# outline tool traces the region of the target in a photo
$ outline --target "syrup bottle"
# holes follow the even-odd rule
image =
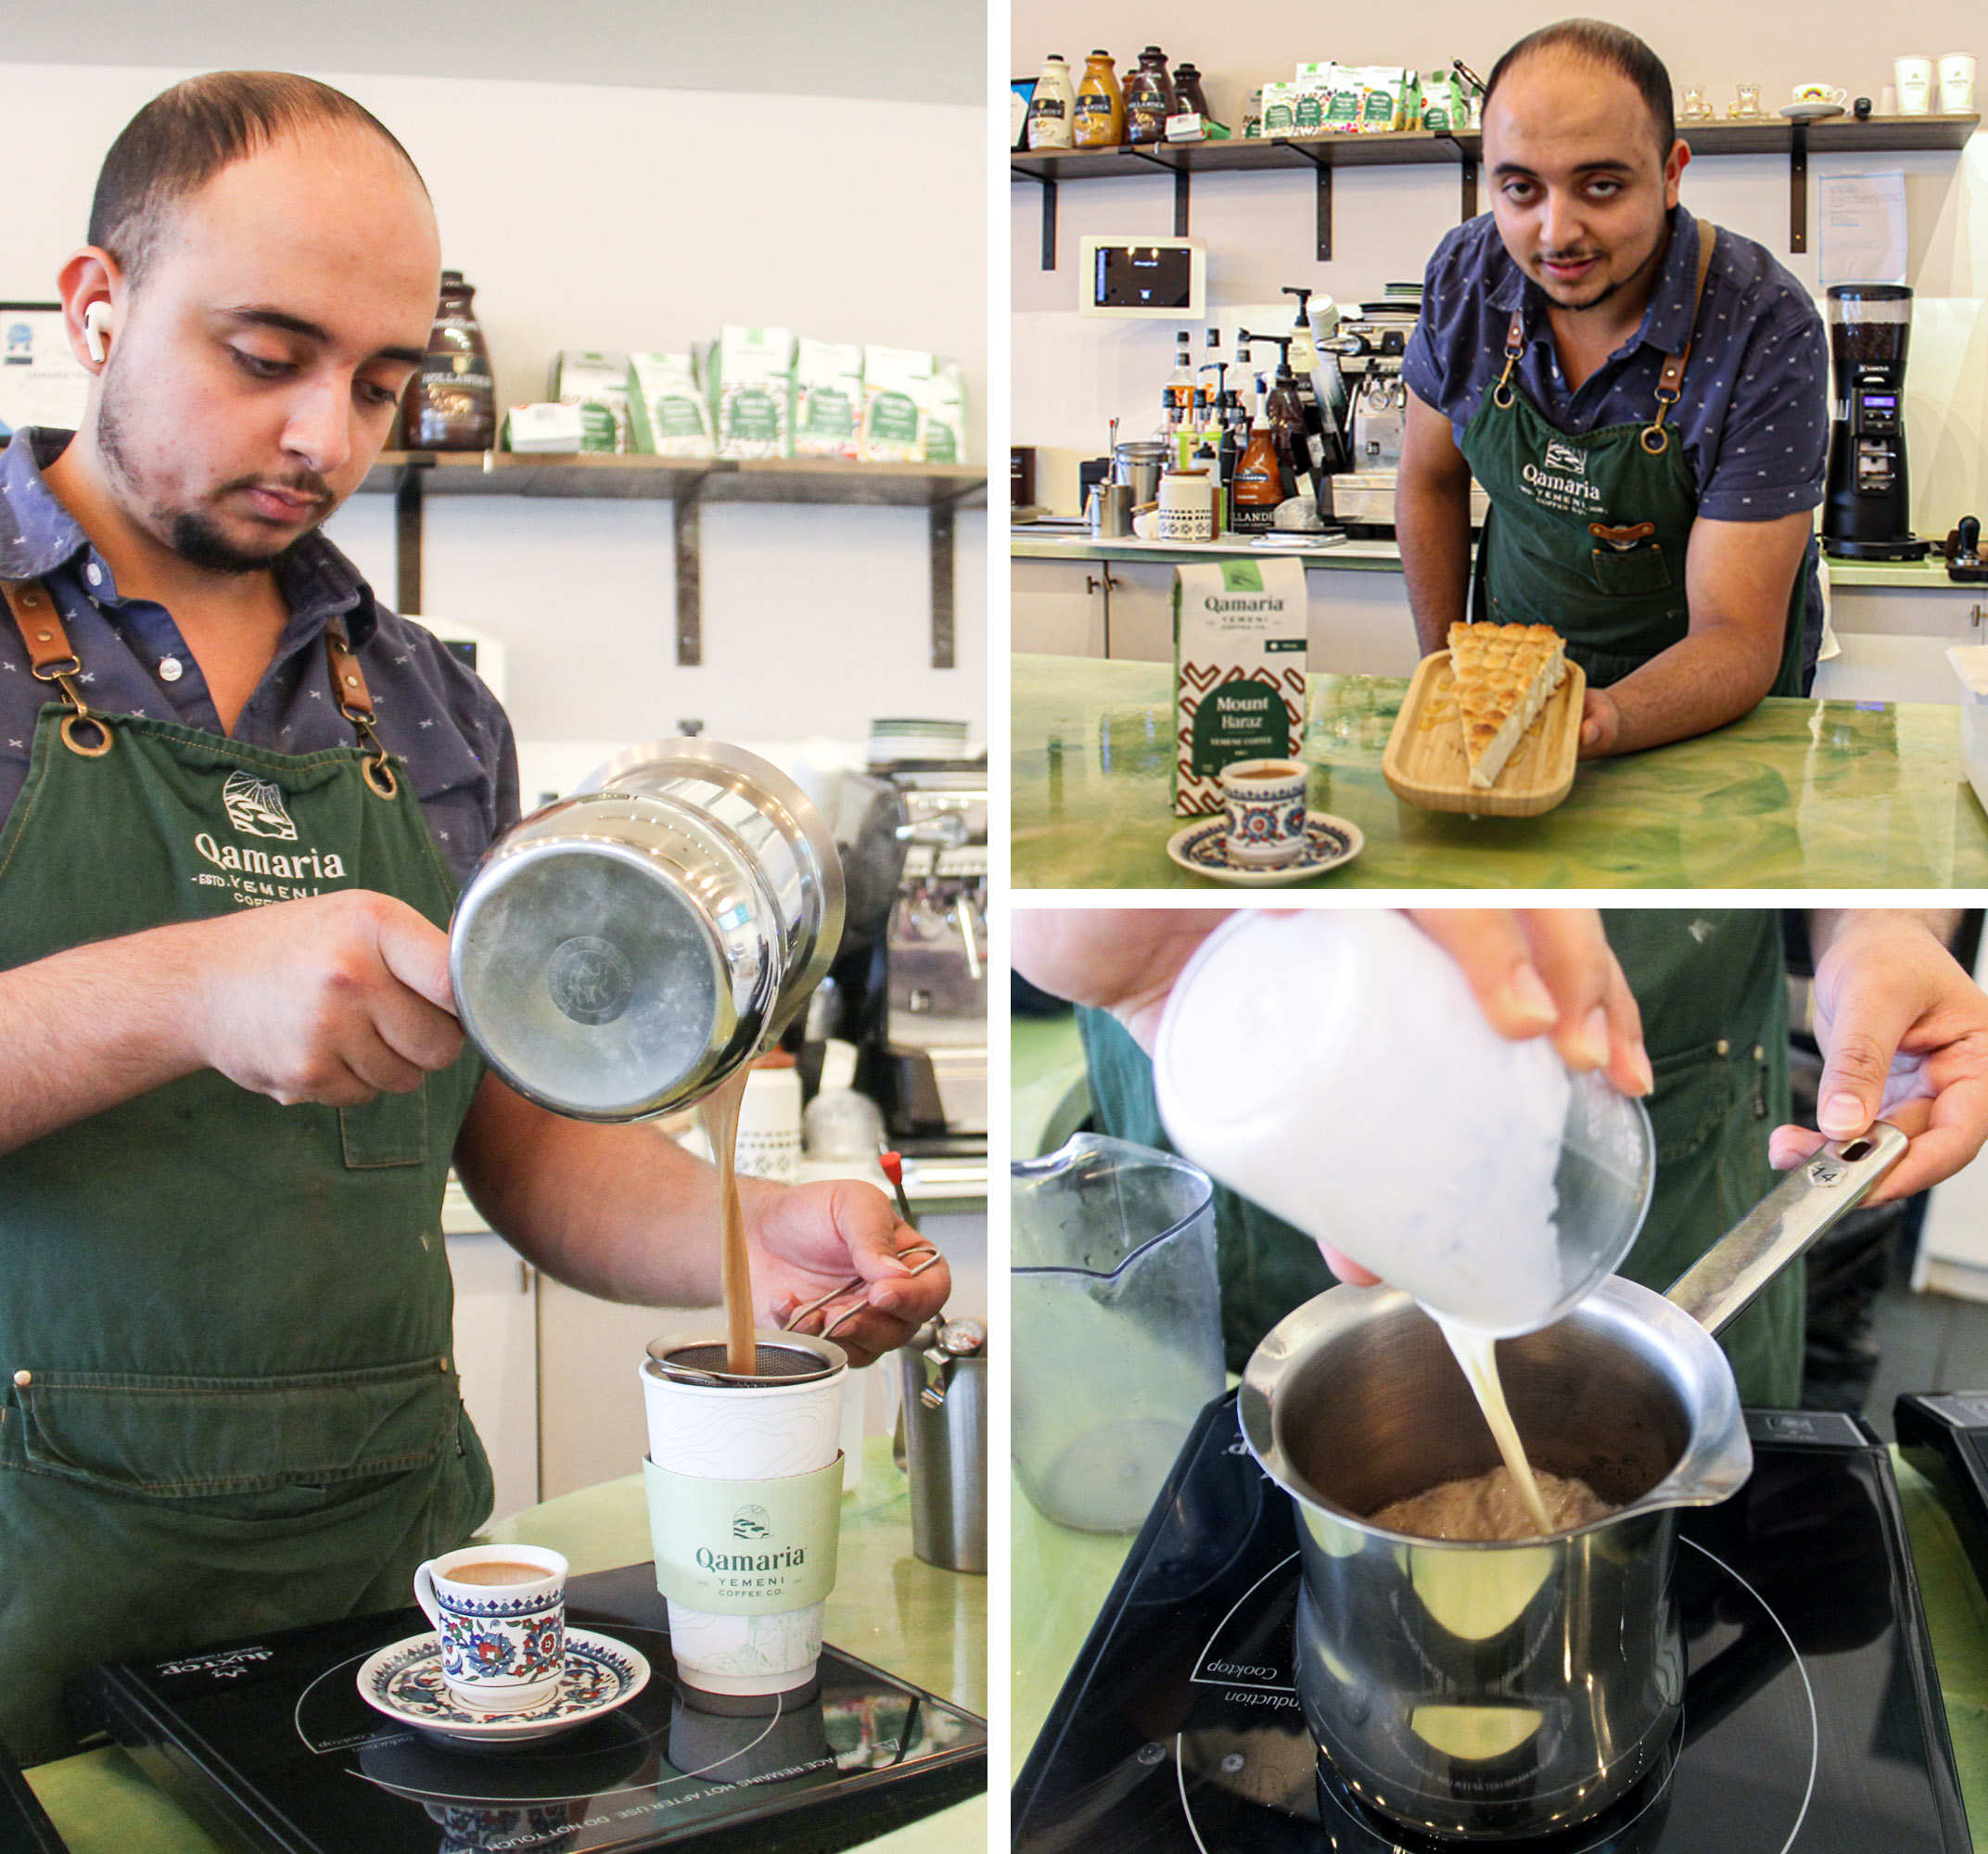
[[[1074,141],[1077,147],[1102,148],[1115,146],[1124,142],[1126,119],[1124,97],[1115,76],[1114,59],[1102,48],[1090,54],[1075,97]]]
[[[409,387],[403,403],[404,443],[412,450],[483,451],[494,448],[497,424],[494,384],[484,338],[472,309],[474,290],[456,271],[442,272],[439,307],[421,369]]]

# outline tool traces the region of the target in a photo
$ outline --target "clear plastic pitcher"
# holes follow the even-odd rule
[[[1142,1522],[1202,1408],[1224,1388],[1212,1185],[1204,1174],[1178,1157],[1129,1143],[1078,1134],[1052,1156],[1012,1165],[1013,1456],[1025,1494],[1040,1514],[1062,1524],[1095,1531],[1128,1531]]]

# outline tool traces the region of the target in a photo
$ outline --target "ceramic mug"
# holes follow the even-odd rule
[[[1306,840],[1306,796],[1309,771],[1302,763],[1285,759],[1254,759],[1230,763],[1220,775],[1229,828],[1226,845],[1230,860],[1246,867],[1273,868],[1288,864],[1303,853]]]
[[[465,1547],[423,1563],[414,1575],[414,1598],[438,1632],[443,1678],[452,1696],[467,1709],[489,1714],[532,1710],[556,1698],[564,1675],[565,1585],[569,1566],[561,1554],[541,1547],[504,1544]],[[470,1581],[462,1574],[484,1565],[530,1568],[539,1575],[499,1581]]]
[[[1798,83],[1794,88],[1792,99],[1796,104],[1817,103],[1840,105],[1845,104],[1847,94],[1842,87],[1817,83]]]
[[[1941,56],[1938,65],[1939,108],[1942,114],[1971,114],[1975,108],[1976,58],[1969,55],[1949,54]]]
[[[1162,478],[1159,489],[1158,533],[1161,540],[1192,543],[1210,541],[1214,537],[1213,487],[1204,471],[1172,472]]]
[[[1931,110],[1934,62],[1930,57],[1907,56],[1894,59],[1894,80],[1899,114],[1926,114]]]

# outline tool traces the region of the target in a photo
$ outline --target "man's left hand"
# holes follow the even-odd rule
[[[1621,727],[1620,707],[1607,691],[1590,686],[1586,690],[1577,756],[1583,758],[1607,756],[1614,751]]]
[[[772,1326],[784,1326],[793,1311],[859,1276],[866,1282],[861,1313],[836,1330],[833,1341],[849,1353],[851,1365],[862,1365],[908,1341],[924,1321],[940,1312],[951,1287],[949,1270],[942,1259],[913,1277],[897,1251],[922,1239],[898,1217],[889,1200],[878,1189],[858,1180],[832,1180],[789,1187],[752,1190],[745,1206],[756,1296]],[[830,1318],[859,1303],[855,1289],[825,1309]],[[816,1335],[823,1330],[822,1312],[803,1319],[796,1329]]]
[[[1988,1000],[1927,923],[1908,911],[1872,909],[1845,912],[1817,962],[1815,984],[1816,1035],[1826,1062],[1817,1096],[1819,1132],[1788,1124],[1774,1131],[1769,1158],[1783,1170],[1818,1150],[1826,1139],[1854,1138],[1880,1117],[1899,1127],[1912,1141],[1905,1155],[1871,1195],[1871,1203],[1909,1196],[1951,1176],[1972,1160],[1988,1137]]]

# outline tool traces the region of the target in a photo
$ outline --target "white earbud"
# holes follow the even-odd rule
[[[108,359],[106,340],[111,315],[110,304],[106,300],[100,299],[91,303],[85,311],[83,324],[84,340],[91,358],[101,365]]]

